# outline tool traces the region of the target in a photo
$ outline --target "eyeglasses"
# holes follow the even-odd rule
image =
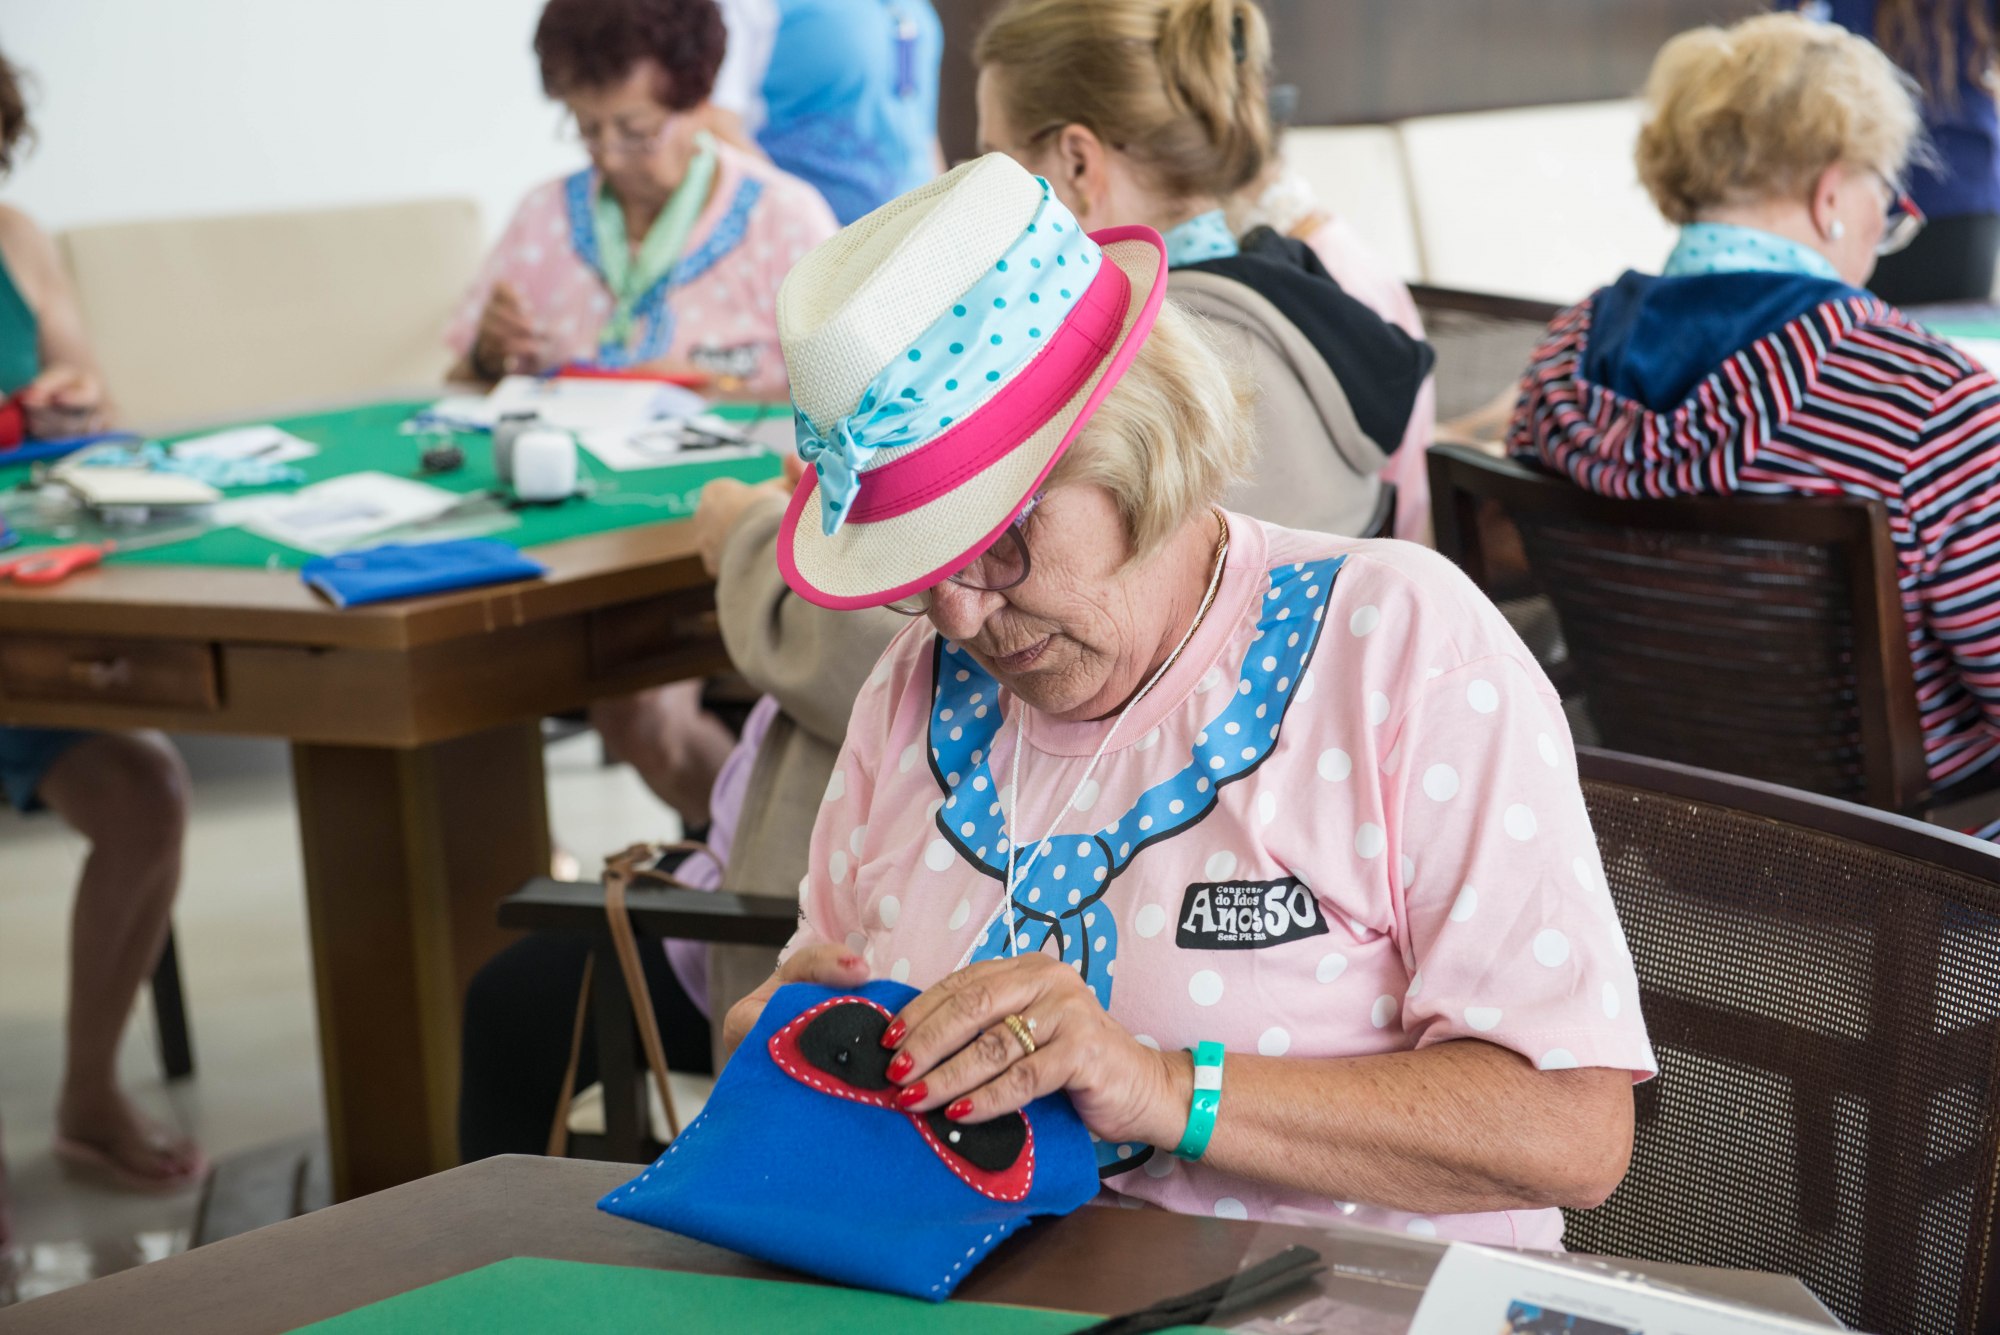
[[[965,567],[943,581],[980,592],[1003,592],[1024,583],[1030,572],[1030,556],[1024,530],[1026,521],[1043,499],[1045,493],[1037,493],[993,543]],[[932,592],[926,591],[886,604],[890,610],[906,616],[925,615],[932,605]]]
[[[1907,248],[1926,224],[1926,217],[1906,193],[1897,187],[1895,182],[1885,175],[1878,174],[1890,197],[1886,209],[1885,231],[1875,249],[1878,258],[1894,254]]]
[[[559,130],[559,137],[570,143],[583,145],[592,154],[641,156],[653,152],[666,137],[677,118],[670,115],[654,128],[643,131],[634,131],[613,123],[588,130],[572,115],[565,118]]]

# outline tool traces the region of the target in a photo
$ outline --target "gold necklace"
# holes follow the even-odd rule
[[[1226,558],[1229,545],[1229,536],[1226,521],[1219,510],[1211,510],[1218,522],[1219,537],[1211,567],[1211,573],[1207,588],[1189,630],[1158,672],[1163,677],[1191,641],[1220,590],[1219,573]]]

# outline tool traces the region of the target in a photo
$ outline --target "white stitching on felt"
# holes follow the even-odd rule
[[[827,1083],[818,1075],[815,1068],[801,1069],[788,1060],[779,1049],[780,1040],[805,1024],[820,1013],[836,1005],[855,1003],[866,1005],[888,1018],[890,1014],[881,1006],[865,998],[846,996],[829,999],[818,1004],[797,1016],[773,1034],[767,1045],[773,1061],[789,1075],[824,1093],[868,1106],[897,1111],[891,1094],[859,1091],[850,1086],[843,1086]]]
[[[1025,1199],[1032,1189],[1034,1173],[1034,1139],[1032,1123],[1022,1114],[1027,1134],[1025,1150],[1027,1165],[1027,1177],[1018,1195],[1010,1195],[983,1187],[961,1170],[954,1155],[940,1142],[927,1122],[915,1114],[908,1114],[926,1139],[938,1152],[939,1157],[952,1172],[969,1187],[989,1199],[1009,1203],[1016,1203]]]

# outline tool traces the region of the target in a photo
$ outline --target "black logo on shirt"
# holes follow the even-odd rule
[[[1187,887],[1177,923],[1176,944],[1183,949],[1220,950],[1266,948],[1327,933],[1329,928],[1312,891],[1295,877],[1267,881],[1199,883]]]

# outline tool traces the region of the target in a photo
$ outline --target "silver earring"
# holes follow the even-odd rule
[[[1845,230],[1843,221],[1837,218],[1830,222],[1828,231],[1830,238],[1834,241],[1840,241],[1844,236]]]

